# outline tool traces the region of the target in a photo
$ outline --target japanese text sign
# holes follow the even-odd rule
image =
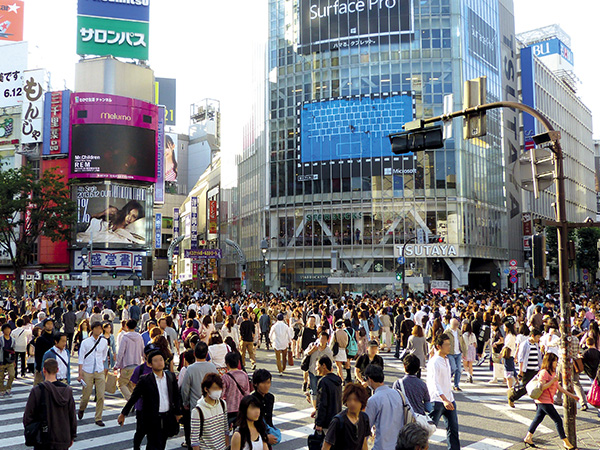
[[[124,20],[119,20],[85,16],[79,15],[78,20],[77,54],[81,55],[113,56],[143,60],[148,60],[148,49],[149,27],[148,22],[140,22]]]
[[[41,142],[43,137],[43,110],[45,75],[45,69],[38,69],[24,72],[23,89],[22,130],[21,144],[27,144]]]

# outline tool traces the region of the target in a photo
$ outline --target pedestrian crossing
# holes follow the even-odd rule
[[[128,416],[123,427],[118,426],[116,419],[125,403],[119,391],[115,394],[106,394],[103,417],[106,427],[98,427],[94,422],[94,403],[91,398],[83,420],[78,422],[78,437],[71,449],[87,449],[102,448],[108,450],[131,449],[135,427],[135,415]],[[488,384],[492,373],[486,363],[480,367],[475,367],[474,383],[467,383],[465,374],[463,374],[461,385],[462,392],[456,394],[457,400],[475,402],[486,407],[493,414],[503,417],[513,423],[527,426],[531,423],[535,410],[534,402],[527,398],[517,402],[514,409],[509,407],[506,400],[506,385],[502,383]],[[15,380],[12,391],[12,397],[0,399],[0,440],[2,447],[17,450],[23,450],[27,448],[24,444],[22,417],[26,402],[33,384],[33,377]],[[277,446],[278,450],[305,449],[307,436],[314,432],[314,419],[310,418],[312,410],[306,402],[304,409],[299,409],[297,403],[276,402],[274,409],[274,425],[282,431],[282,442]],[[522,437],[516,436],[514,440],[498,439],[482,436],[481,440],[471,443],[463,448],[474,450],[503,450],[519,442]],[[403,376],[403,365],[390,354],[384,352],[383,357],[388,377],[387,381],[391,384],[397,377]],[[275,378],[286,386],[286,390],[297,392],[297,397],[304,397],[300,391],[300,371],[293,371],[283,379]],[[444,448],[446,439],[445,425],[441,422],[439,427],[430,440],[432,448]],[[167,449],[179,449],[183,440],[183,427],[179,435],[170,439],[167,444]],[[75,382],[71,385],[77,405],[81,394],[81,385]],[[555,430],[550,422],[550,427],[541,424],[537,431],[543,434],[551,433]],[[591,388],[591,381],[583,376],[581,382],[586,392]],[[577,420],[597,420],[594,413]],[[72,379],[76,380],[77,374],[75,369],[72,373]],[[563,408],[557,407],[561,413]],[[426,378],[425,370],[422,377]],[[459,406],[459,421],[461,411]]]

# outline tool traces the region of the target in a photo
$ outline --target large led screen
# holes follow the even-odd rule
[[[413,97],[405,93],[400,95],[369,97],[351,97],[306,103],[300,106],[300,162],[305,163],[338,160],[352,160],[388,156],[392,155],[388,134],[401,131],[404,124],[413,120],[414,112]]]
[[[72,131],[72,143],[71,172],[73,176],[85,175],[89,177],[100,177],[141,180],[154,178],[156,173],[156,134],[154,130],[121,125],[94,124],[74,125]]]
[[[413,31],[413,0],[299,0],[300,36],[298,48],[301,53],[306,54],[313,52],[397,42],[402,34],[412,35]]]
[[[74,186],[73,194],[77,205],[77,221],[75,242],[81,246],[86,246],[91,241],[94,247],[114,248],[147,247],[151,244],[152,220],[152,197],[150,188],[130,186],[119,183],[106,182]]]

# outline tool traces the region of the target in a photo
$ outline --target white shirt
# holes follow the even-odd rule
[[[159,413],[164,413],[169,411],[169,400],[168,391],[167,378],[163,371],[163,377],[158,377],[155,372],[154,375],[157,384],[159,395]]]
[[[459,333],[458,329],[456,330],[450,329],[450,332],[453,334],[454,338],[454,348],[452,352],[453,355],[459,354],[461,353],[460,346],[459,337]]]
[[[282,321],[277,321],[272,327],[269,336],[275,350],[283,350],[287,349],[291,342],[293,337],[293,333],[292,329]]]
[[[430,396],[432,402],[442,402],[441,395],[444,395],[448,401],[453,402],[454,398],[452,390],[451,371],[449,360],[447,358],[443,358],[436,353],[429,361],[427,365],[427,385]]]
[[[104,371],[104,361],[106,360],[108,351],[108,343],[107,339],[101,336],[97,339],[101,340],[95,348],[93,352],[85,359],[85,355],[93,348],[96,343],[96,339],[92,336],[91,336],[82,341],[79,351],[79,359],[78,364],[83,366],[82,368],[85,373],[96,373]]]
[[[60,350],[55,345],[52,349],[56,354],[60,356],[55,358],[58,364],[58,370],[56,378],[59,379],[67,379],[67,372],[68,368],[63,361],[63,360],[68,362],[69,358],[68,353],[66,349]]]

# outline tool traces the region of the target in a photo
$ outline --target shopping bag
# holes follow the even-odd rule
[[[597,379],[594,379],[594,381],[590,390],[588,393],[587,398],[587,402],[591,405],[597,408],[600,408],[600,386]]]
[[[114,372],[113,372],[108,371],[106,381],[105,388],[105,392],[107,392],[111,394],[115,394],[116,393],[117,381],[117,377]]]
[[[293,353],[291,349],[289,349],[287,353],[288,359],[288,366],[294,366],[294,360]]]

